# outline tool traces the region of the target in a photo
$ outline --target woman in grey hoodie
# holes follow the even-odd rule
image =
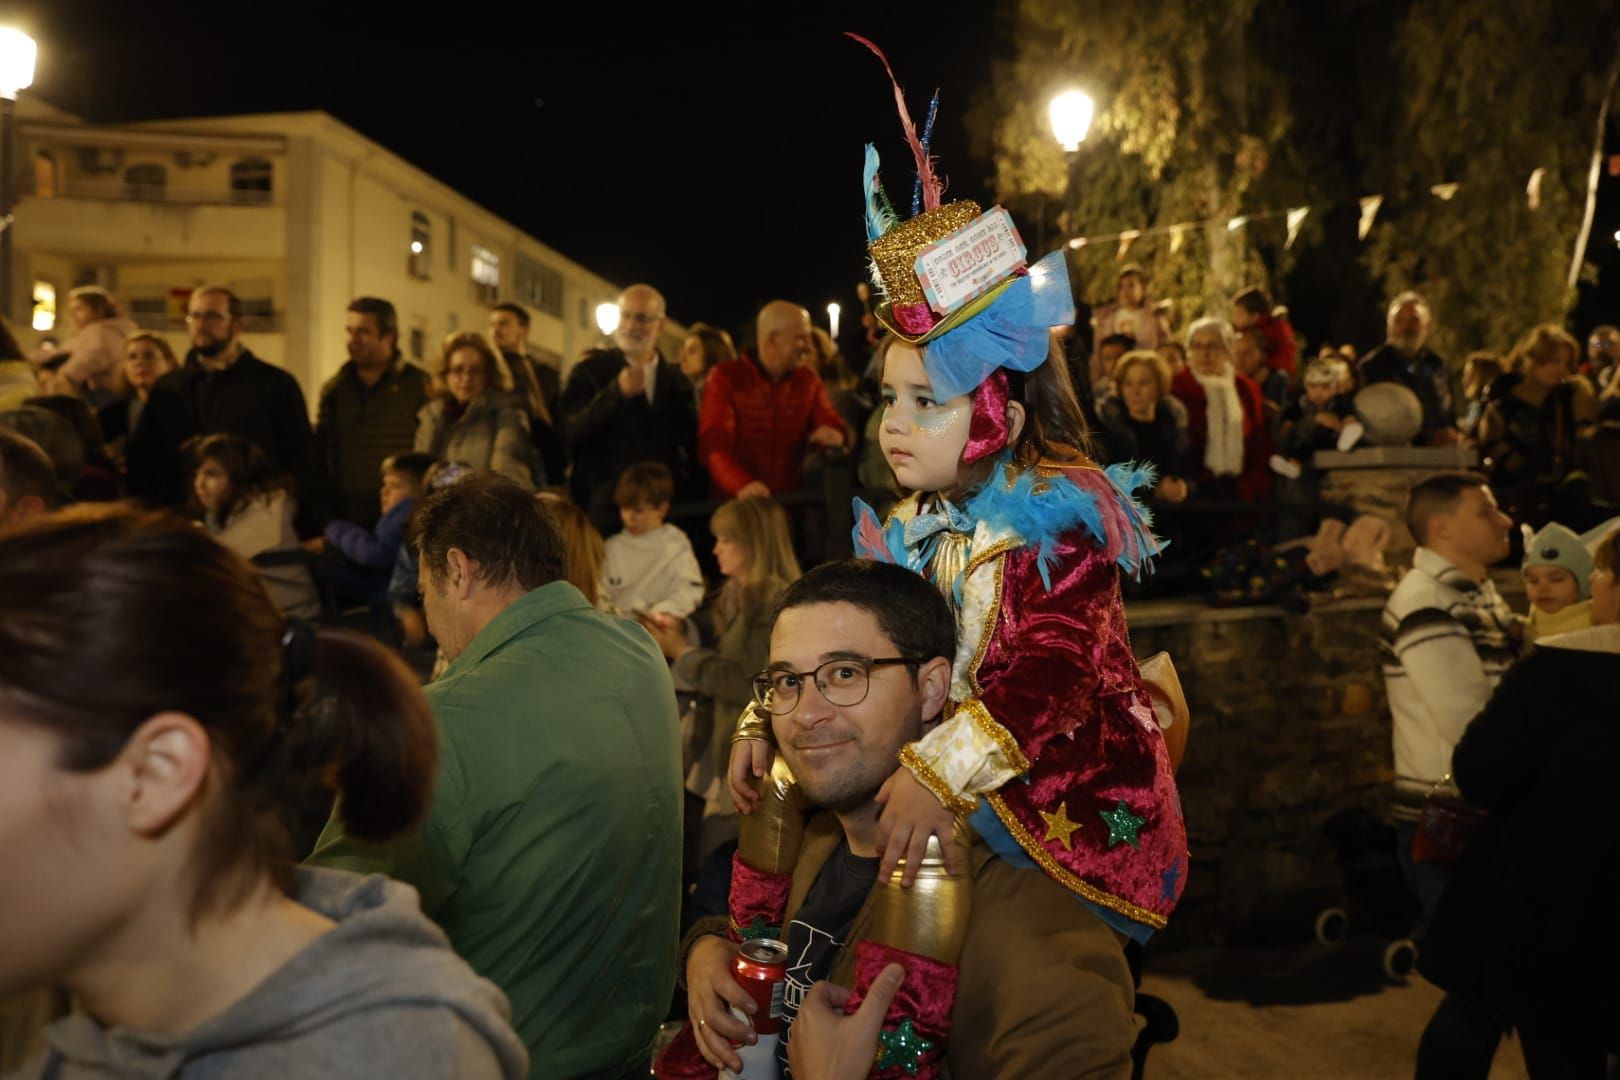
[[[453,954],[443,934],[419,913],[415,891],[388,879],[296,867],[290,831],[307,777],[333,783],[347,831],[378,841],[413,828],[428,806],[436,767],[436,738],[426,702],[405,668],[369,639],[292,624],[276,611],[249,565],[179,518],[121,508],[94,508],[55,514],[0,539],[0,846],[0,1000],[33,988],[59,986],[76,1001],[74,1012],[45,1028],[42,1048],[16,1077],[265,1078],[344,1076],[518,1078],[528,1069],[524,1048],[510,1028],[506,998]]]

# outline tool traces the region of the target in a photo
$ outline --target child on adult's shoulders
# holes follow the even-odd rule
[[[644,462],[625,469],[614,490],[624,530],[606,539],[602,607],[616,614],[662,616],[684,619],[700,606],[705,592],[702,574],[688,537],[680,529],[666,522],[675,488],[671,469],[657,462]]]
[[[1613,519],[1582,535],[1554,522],[1533,534],[1527,525],[1522,527],[1525,537],[1521,574],[1530,608],[1525,628],[1526,643],[1556,634],[1588,628],[1594,624],[1592,581],[1596,567],[1594,551],[1610,534],[1620,530],[1620,519]]]
[[[388,586],[415,503],[423,492],[427,471],[438,461],[432,454],[409,452],[391,456],[382,462],[379,501],[381,515],[375,526],[369,529],[349,520],[335,520],[328,524],[322,536],[306,542],[305,547],[326,558],[316,564],[316,578],[337,588],[339,602],[365,603],[380,611],[386,611]]]

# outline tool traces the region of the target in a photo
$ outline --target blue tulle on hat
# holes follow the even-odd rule
[[[1073,324],[1076,315],[1064,256],[1061,251],[1047,255],[1014,281],[985,311],[927,343],[924,348],[924,363],[936,401],[945,401],[971,392],[995,370],[1002,367],[1028,373],[1048,359],[1050,327]]]

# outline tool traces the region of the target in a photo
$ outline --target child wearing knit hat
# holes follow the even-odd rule
[[[1563,525],[1552,523],[1532,535],[1528,526],[1521,527],[1526,536],[1521,572],[1531,612],[1525,628],[1526,643],[1533,642],[1539,638],[1592,626],[1592,606],[1589,580],[1594,569],[1591,548],[1620,521],[1610,521],[1586,534],[1578,535]]]

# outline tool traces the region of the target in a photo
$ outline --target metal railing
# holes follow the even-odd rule
[[[151,312],[135,311],[128,315],[141,329],[157,331],[182,332],[186,330],[185,316]],[[244,331],[250,333],[280,333],[285,331],[285,319],[281,313],[266,314],[252,314],[244,316]]]

